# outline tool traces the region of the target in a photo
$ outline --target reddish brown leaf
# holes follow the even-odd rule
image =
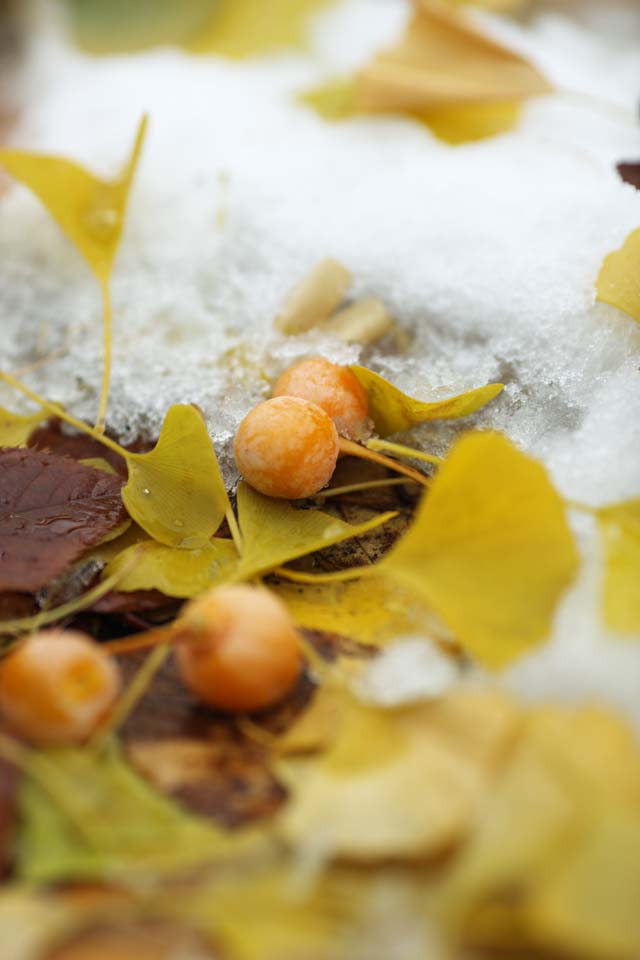
[[[31,435],[28,442],[28,447],[53,453],[59,456],[66,456],[76,460],[83,460],[100,458],[107,461],[121,476],[126,477],[127,473],[125,460],[92,437],[85,434],[66,434],[60,420],[53,419],[35,430]]]
[[[33,592],[40,589],[127,519],[120,492],[123,481],[119,478],[83,465],[69,458],[51,455],[28,449],[0,449],[0,591]]]
[[[20,778],[19,772],[16,768],[0,758],[0,881],[9,871],[13,857],[13,843],[16,820],[17,796]]]
[[[618,164],[617,169],[622,180],[632,185],[637,189],[640,190],[640,161],[636,162],[625,162]]]

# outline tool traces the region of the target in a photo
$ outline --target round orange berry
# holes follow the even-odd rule
[[[306,399],[320,406],[333,420],[339,433],[350,439],[360,439],[371,432],[371,425],[369,419],[369,404],[366,392],[353,372],[347,367],[339,365],[321,357],[315,357],[296,364],[282,374],[276,382],[273,391],[273,397],[290,396]]]
[[[87,635],[75,631],[53,630],[35,634],[25,639],[18,648],[0,663],[0,711],[16,734],[35,744],[79,744],[89,738],[108,714],[119,692],[120,676],[116,663]]]
[[[326,486],[334,472],[339,452],[339,440],[335,425],[331,419],[319,406],[304,399],[285,396],[266,401],[255,407],[240,424],[235,440],[234,449],[237,466],[244,477],[256,490],[268,496],[279,498],[294,499],[312,496]]]
[[[177,636],[177,655],[180,674],[186,686],[208,705],[229,712],[252,712],[271,706],[283,698],[297,681],[301,667],[301,658],[299,636],[287,609],[279,599],[263,588],[238,585],[214,588],[188,604],[180,618]]]

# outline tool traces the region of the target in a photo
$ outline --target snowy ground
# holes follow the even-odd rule
[[[596,504],[640,496],[640,326],[613,309],[594,302],[594,285],[601,260],[640,224],[640,194],[618,180],[615,161],[640,158],[640,130],[633,120],[640,91],[640,9],[635,2],[552,3],[520,24],[480,19],[539,64],[557,86],[600,98],[601,104],[562,95],[528,104],[518,130],[492,140],[453,149],[408,120],[375,119],[328,126],[294,101],[294,93],[358,63],[396,34],[407,12],[401,0],[347,0],[315,22],[310,53],[238,65],[214,59],[193,59],[171,50],[97,61],[69,52],[53,24],[36,39],[23,87],[24,113],[13,140],[21,146],[67,154],[109,175],[122,163],[141,112],[150,112],[151,127],[114,280],[116,342],[110,425],[125,437],[156,431],[170,402],[193,400],[204,409],[222,455],[241,414],[265,391],[264,375],[311,351],[353,360],[357,352],[311,335],[286,341],[273,335],[272,321],[288,288],[323,256],[336,256],[354,272],[354,294],[380,296],[413,339],[408,355],[387,347],[366,353],[363,361],[427,399],[501,379],[506,393],[475,423],[495,426],[545,462],[564,496]],[[101,328],[99,299],[88,271],[30,195],[15,188],[0,202],[0,364],[12,370],[64,345],[67,353],[29,381],[81,417],[94,415],[101,368]],[[501,680],[530,697],[602,698],[621,705],[640,723],[640,646],[629,639],[607,637],[598,617],[599,556],[591,520],[574,518],[585,559],[584,572],[559,611],[552,642],[510,669]],[[416,434],[435,451],[451,439],[452,429],[435,426]],[[2,391],[0,402],[15,406],[15,399]]]

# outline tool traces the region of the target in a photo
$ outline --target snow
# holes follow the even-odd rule
[[[597,505],[640,495],[640,326],[610,307],[595,303],[594,286],[600,263],[640,222],[640,194],[618,180],[615,162],[640,157],[636,110],[640,73],[640,9],[633,3],[548,4],[519,23],[477,14],[486,27],[535,60],[566,93],[529,103],[517,130],[494,139],[454,148],[439,142],[422,126],[400,119],[357,120],[330,126],[295,102],[295,93],[356,65],[396,35],[407,13],[403,0],[346,0],[314,22],[309,51],[240,64],[190,57],[171,49],[97,61],[69,50],[54,22],[35,41],[23,89],[25,109],[13,141],[21,146],[69,155],[105,174],[115,173],[129,148],[141,112],[150,112],[151,126],[114,279],[115,347],[110,426],[125,439],[157,430],[168,404],[189,399],[203,408],[229,477],[234,476],[228,446],[239,419],[268,388],[266,379],[310,351],[348,362],[359,352],[313,333],[287,340],[273,333],[272,322],[288,290],[319,260],[329,255],[342,260],[355,276],[353,295],[381,297],[412,340],[406,355],[391,347],[368,349],[359,359],[428,400],[500,379],[506,392],[472,423],[494,426],[544,462],[563,495]],[[42,352],[63,348],[66,354],[27,379],[80,417],[93,417],[101,369],[100,299],[90,273],[31,195],[15,187],[0,204],[0,361],[4,369],[30,364]],[[502,681],[528,697],[601,698],[621,706],[640,723],[640,645],[605,634],[598,615],[599,548],[592,522],[575,517],[586,568],[560,609],[550,644],[509,669]],[[412,438],[437,453],[461,427],[438,424],[416,430]],[[3,390],[0,403],[16,407],[16,399]]]

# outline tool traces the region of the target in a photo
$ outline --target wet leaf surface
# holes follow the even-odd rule
[[[44,587],[66,567],[124,523],[128,518],[121,499],[121,480],[67,458],[41,453],[37,451],[0,449],[0,591],[31,592]]]

